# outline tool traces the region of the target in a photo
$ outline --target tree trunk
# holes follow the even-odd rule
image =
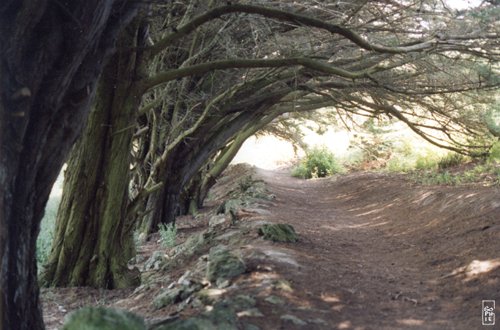
[[[131,143],[135,127],[136,113],[140,98],[134,94],[133,83],[136,71],[136,53],[120,53],[115,56],[106,68],[100,82],[96,102],[90,116],[86,130],[72,151],[65,177],[63,198],[60,205],[56,222],[56,230],[50,258],[43,273],[43,284],[47,286],[89,286],[107,289],[129,287],[139,283],[138,270],[130,271],[126,265],[135,253],[133,234],[134,219],[127,216]],[[122,48],[133,45],[136,38],[137,25],[133,24],[119,41]]]
[[[0,101],[0,329],[44,329],[43,320],[39,305],[35,248],[40,223],[51,188],[68,154],[86,119],[97,80],[107,57],[113,48],[117,32],[129,21],[133,10],[119,1],[106,0],[102,1],[76,1],[66,4],[44,1],[4,1],[0,6]],[[120,7],[121,20],[110,19],[116,14],[114,5]],[[78,22],[70,18],[78,17]]]
[[[183,144],[172,152],[167,163],[164,168],[160,170],[161,174],[158,176],[163,179],[164,185],[161,190],[148,196],[147,208],[145,212],[147,215],[143,220],[141,227],[141,232],[146,233],[150,233],[156,231],[159,223],[175,223],[175,218],[178,214],[183,190],[191,180],[215,153],[239,132],[244,127],[256,125],[260,120],[264,121],[277,115],[265,116],[257,111],[254,113],[243,113],[227,124],[220,130],[216,130],[205,127],[201,127],[197,132],[198,136],[190,138],[193,142]],[[206,134],[211,131],[214,133]]]
[[[173,175],[165,178],[164,184],[160,190],[149,195],[146,205],[146,215],[142,221],[140,231],[147,234],[158,231],[158,225],[161,223],[169,224],[170,223],[175,223],[175,218],[180,212],[180,193],[182,189],[182,186]]]
[[[190,188],[198,193],[194,195],[196,206],[199,208],[203,207],[203,203],[207,196],[209,191],[215,184],[217,179],[230,164],[246,140],[267,125],[283,112],[276,111],[259,118],[253,122],[248,123],[246,127],[234,137],[231,143],[225,146],[216,158],[208,171],[202,175],[203,179],[199,183],[199,188]]]

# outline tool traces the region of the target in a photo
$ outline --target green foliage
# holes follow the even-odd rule
[[[369,162],[389,159],[394,145],[394,141],[388,137],[392,131],[388,127],[391,121],[376,121],[372,117],[364,122],[361,126],[364,132],[360,134],[355,134],[352,146],[361,150],[363,154],[363,162]]]
[[[393,172],[410,172],[416,170],[432,170],[437,168],[437,164],[439,160],[438,156],[428,150],[419,153],[406,143],[403,143],[403,147],[395,149],[390,159],[387,163],[386,170]]]
[[[163,246],[166,247],[170,248],[175,246],[176,244],[177,229],[175,225],[171,223],[169,224],[165,224],[161,223],[158,227],[159,227],[160,241]]]
[[[493,147],[490,151],[490,154],[496,152],[500,153],[495,147],[495,144],[499,148],[498,146],[500,137],[500,101],[497,101],[485,112],[483,117],[484,123],[492,136],[496,137],[497,142],[493,143]]]
[[[250,188],[251,188],[255,181],[252,177],[253,176],[249,175],[240,180],[240,181],[238,184],[241,192],[244,193]]]
[[[429,170],[434,169],[437,167],[438,161],[433,157],[428,155],[422,156],[424,155],[421,155],[417,157],[415,164],[415,169],[420,170]]]
[[[488,160],[491,162],[500,162],[500,141],[498,141],[494,143],[489,152],[489,155]]]
[[[476,24],[487,24],[495,20],[498,20],[498,18],[500,14],[500,8],[497,6],[492,6],[490,7],[486,7],[479,10],[474,10],[467,14],[469,15],[473,18],[477,20],[479,22]],[[499,2],[493,1],[491,2],[494,3],[498,3]]]
[[[444,171],[446,172],[431,173],[421,178],[421,183],[428,185],[456,185],[461,183],[462,181],[460,176],[454,175],[448,172],[448,171]]]
[[[326,147],[318,148],[317,147],[312,149],[308,152],[306,156],[301,162],[292,172],[292,176],[297,177],[308,179],[313,178],[325,177],[330,176],[336,173],[340,173],[344,170],[333,154]]]
[[[54,236],[55,225],[57,213],[61,198],[60,196],[51,196],[48,201],[45,210],[44,216],[41,222],[40,230],[36,245],[36,255],[37,263],[39,271],[43,270],[42,269],[43,265],[47,263],[50,253],[52,243]],[[62,182],[57,183],[62,185]]]
[[[265,224],[260,227],[258,231],[259,235],[263,236],[264,239],[269,240],[276,242],[298,242],[298,237],[295,231],[294,227],[288,224]]]
[[[450,153],[440,159],[438,163],[438,167],[440,170],[444,170],[464,163],[466,161],[466,157],[460,154],[456,153]]]
[[[390,172],[408,172],[414,169],[415,165],[412,159],[408,157],[393,157],[387,162],[386,166],[386,170]]]
[[[246,271],[246,266],[243,260],[231,250],[228,246],[222,245],[218,245],[218,246],[211,248],[208,256],[207,279],[214,283],[221,283],[226,280],[230,280],[242,274]]]
[[[484,164],[477,164],[472,168],[463,172],[451,173],[449,171],[439,172],[424,172],[420,171],[413,174],[414,180],[426,185],[455,185],[471,183],[480,183],[484,185],[500,185],[500,166],[489,162]]]
[[[145,330],[146,326],[144,321],[141,317],[126,311],[100,307],[85,307],[70,314],[62,329],[65,330],[109,330],[119,329],[126,330]]]
[[[40,229],[40,233],[36,241],[36,259],[39,272],[49,259],[50,251],[54,237],[55,215],[48,216],[47,213],[44,218]]]

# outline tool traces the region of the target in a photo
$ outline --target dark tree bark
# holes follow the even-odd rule
[[[192,183],[196,186],[190,188],[193,192],[190,197],[191,198],[190,205],[191,210],[195,207],[199,208],[203,207],[203,203],[207,196],[209,191],[215,184],[217,179],[230,164],[244,143],[248,138],[256,133],[268,124],[282,112],[276,112],[274,113],[260,118],[257,121],[249,123],[246,128],[241,131],[233,138],[232,142],[223,148],[211,165],[209,170],[205,173],[201,173],[201,180]]]
[[[216,119],[219,125],[209,122],[199,128],[187,141],[191,141],[177,147],[170,155],[168,161],[159,173],[159,177],[164,180],[163,189],[149,195],[145,213],[146,217],[142,220],[141,231],[147,233],[155,232],[160,223],[173,223],[181,208],[181,196],[188,183],[195,177],[200,170],[215,154],[219,150],[242,131],[249,124],[263,122],[278,115],[265,116],[265,112],[289,91],[274,95],[252,110],[244,111],[231,121],[220,125],[221,119]]]
[[[0,3],[0,103],[0,329],[43,329],[43,320],[39,305],[35,251],[39,226],[51,188],[73,143],[82,129],[103,63],[113,49],[113,43],[118,32],[133,14],[134,10],[123,2],[110,0],[102,1],[93,0],[68,2],[30,1],[19,2],[7,0]]]
[[[42,276],[42,283],[47,286],[89,286],[108,289],[128,287],[139,284],[138,271],[129,271],[127,263],[135,253],[135,247],[133,239],[133,219],[127,216],[129,175],[131,142],[135,127],[136,113],[140,97],[134,94],[133,82],[137,73],[137,53],[130,51],[115,54],[105,69],[100,80],[96,100],[86,128],[72,151],[65,176],[64,193],[57,215],[55,234],[51,254]],[[136,45],[139,22],[130,25],[123,34],[118,45],[122,49],[131,48]]]

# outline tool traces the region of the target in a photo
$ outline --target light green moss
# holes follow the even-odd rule
[[[263,236],[264,239],[269,240],[276,242],[298,242],[298,237],[292,225],[286,224],[263,224],[259,229],[259,235]]]
[[[125,311],[100,307],[85,307],[69,315],[68,319],[61,330],[118,330],[116,329],[125,330],[147,330],[143,319],[135,314]]]

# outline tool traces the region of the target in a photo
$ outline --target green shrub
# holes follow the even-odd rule
[[[174,247],[176,243],[177,228],[176,227],[173,223],[167,224],[160,223],[158,227],[159,227],[160,240],[161,244],[165,247]]]
[[[313,178],[325,177],[333,175],[333,174],[342,172],[342,167],[331,152],[324,147],[320,148],[314,148],[309,151],[306,156],[296,168],[292,172],[292,176],[297,177],[308,179]]]
[[[411,159],[403,157],[393,157],[387,162],[386,169],[390,172],[406,172],[410,171],[414,169],[414,164]]]
[[[416,159],[415,164],[415,169],[420,170],[428,170],[436,168],[438,161],[433,157],[429,155],[423,156],[421,155]]]
[[[450,168],[461,164],[465,162],[466,160],[465,156],[462,155],[457,153],[450,153],[440,159],[438,163],[438,168],[442,170]]]
[[[423,184],[438,185],[458,185],[470,183],[480,183],[487,186],[500,184],[500,167],[496,164],[490,163],[476,164],[473,168],[460,172],[454,174],[447,171],[439,172],[434,171],[428,172],[414,172],[413,175],[414,180]]]
[[[496,141],[498,142],[495,142],[489,152],[489,155],[488,160],[491,162],[500,162],[500,141]]]
[[[461,184],[462,180],[459,175],[454,175],[446,171],[445,172],[439,173],[433,173],[426,175],[417,180],[426,185],[456,185]]]

